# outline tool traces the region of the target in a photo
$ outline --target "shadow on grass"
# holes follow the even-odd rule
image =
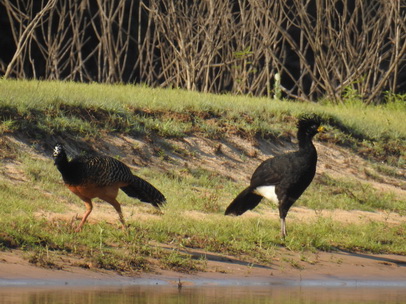
[[[197,250],[189,249],[177,249],[170,247],[166,247],[164,246],[159,248],[170,251],[175,250],[179,251],[181,253],[187,254],[191,256],[193,260],[194,259],[204,259],[208,261],[219,262],[227,264],[231,264],[236,265],[245,266],[253,268],[267,269],[271,269],[273,268],[265,265],[264,265],[248,262],[237,259],[233,257],[226,256],[218,254],[205,252]]]
[[[339,253],[338,251],[338,254],[342,254],[349,255],[354,257],[358,257],[360,258],[373,260],[384,263],[390,263],[395,264],[400,267],[406,267],[406,260],[404,260],[389,258],[383,256],[371,255],[363,253],[356,253],[341,249]]]

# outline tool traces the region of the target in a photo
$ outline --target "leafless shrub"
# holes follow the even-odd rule
[[[76,1],[60,0],[0,0],[8,19],[9,29],[15,44],[15,54],[9,62],[0,64],[0,71],[6,77],[26,78],[61,79],[81,81],[145,83],[152,86],[177,87],[214,93],[225,92],[271,97],[278,94],[274,90],[276,84],[286,97],[303,100],[316,100],[325,97],[339,103],[351,91],[368,103],[377,100],[384,91],[404,92],[406,83],[406,3],[402,0],[397,1],[375,0],[366,2],[361,0],[291,0],[287,1],[243,0],[222,1],[218,0],[187,1],[167,0],[110,0],[80,0]],[[276,75],[281,76],[281,86],[277,80]]]
[[[329,98],[337,101],[341,99],[345,90],[350,87],[356,91],[368,103],[372,102],[384,89],[396,91],[397,80],[400,66],[404,69],[406,46],[405,8],[401,6],[401,1],[370,1],[366,2],[361,0],[336,2],[332,1],[292,0],[295,14],[288,14],[291,24],[300,31],[300,42],[304,42],[299,45],[288,32],[282,29],[281,33],[299,58],[301,75],[307,75],[311,80],[310,90],[306,89],[300,82],[296,82],[297,92],[306,99],[325,95]],[[308,14],[310,9],[313,14]]]

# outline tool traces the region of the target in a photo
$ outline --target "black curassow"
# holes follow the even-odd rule
[[[166,200],[163,194],[148,182],[132,174],[130,168],[123,163],[113,158],[106,156],[89,156],[77,157],[69,161],[63,146],[57,143],[54,148],[53,155],[55,165],[62,175],[65,185],[75,194],[84,201],[86,207],[86,211],[76,231],[80,231],[93,209],[92,199],[97,197],[109,203],[115,208],[124,227],[126,227],[120,204],[116,199],[118,194],[119,189],[125,192],[128,196],[136,198],[143,202],[149,203],[158,208],[165,203]]]
[[[226,215],[240,215],[249,210],[253,209],[259,204],[263,197],[278,204],[279,214],[281,221],[281,233],[283,238],[287,236],[285,219],[290,208],[301,195],[309,185],[315,176],[317,160],[317,152],[312,142],[312,138],[318,133],[325,129],[321,126],[321,118],[316,115],[302,115],[299,119],[297,126],[298,128],[297,136],[299,147],[297,151],[284,154],[268,159],[261,163],[252,175],[250,185],[239,194],[228,207],[225,212]]]

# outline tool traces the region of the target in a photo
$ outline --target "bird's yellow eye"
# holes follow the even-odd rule
[[[323,132],[325,130],[324,126],[320,126],[317,130],[319,132]]]

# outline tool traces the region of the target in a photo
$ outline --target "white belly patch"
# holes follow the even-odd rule
[[[257,187],[254,191],[254,193],[260,195],[273,202],[277,204],[279,201],[275,192],[275,186],[271,185],[273,186],[263,186]]]

